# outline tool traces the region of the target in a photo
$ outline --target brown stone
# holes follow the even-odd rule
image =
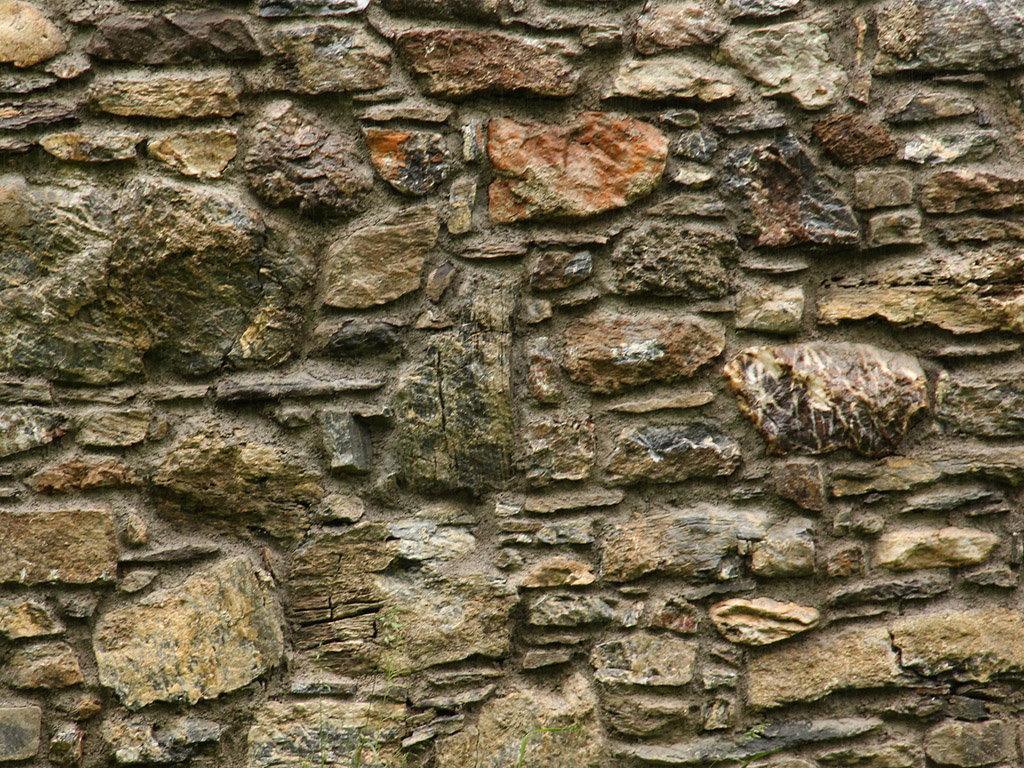
[[[724,350],[724,330],[718,323],[687,315],[670,315],[644,311],[618,315],[600,310],[572,323],[565,330],[565,356],[563,365],[572,380],[602,394],[615,393],[654,381],[669,382],[692,375],[703,365],[717,357]]]
[[[888,130],[881,124],[870,121],[862,115],[855,113],[843,113],[830,117],[815,124],[813,133],[832,157],[844,165],[864,165],[895,154],[897,145]]]
[[[51,58],[63,52],[66,48],[66,42],[59,29],[34,5],[16,0],[0,0],[0,62],[13,64],[17,67],[28,67]]]
[[[999,536],[989,532],[967,528],[946,527],[939,529],[909,529],[889,531],[883,534],[876,545],[875,564],[891,570],[911,570],[923,568],[958,567],[985,561],[999,542]]]
[[[594,582],[596,578],[589,564],[568,558],[560,556],[545,559],[536,564],[525,577],[519,585],[523,588],[541,588],[561,586],[585,586]]]
[[[628,427],[618,435],[606,466],[607,477],[606,483],[610,485],[625,485],[640,482],[680,482],[693,477],[716,477],[732,475],[742,461],[739,447],[735,441],[711,423],[695,422],[690,424],[635,427]]]
[[[450,172],[452,157],[445,146],[444,135],[437,133],[369,128],[365,130],[366,141],[372,162],[382,178],[398,191],[410,195],[425,195],[442,182]]]
[[[255,40],[242,19],[218,10],[146,16],[118,15],[105,17],[98,25],[85,49],[88,54],[104,60],[151,64],[185,63],[230,60],[252,60],[260,58],[260,52]]]
[[[78,659],[69,644],[61,642],[51,642],[42,644],[19,647],[8,656],[5,666],[5,675],[9,684],[14,688],[31,689],[52,689],[68,687],[84,682],[84,677]]]
[[[105,78],[94,83],[86,95],[93,110],[121,116],[159,118],[163,119],[213,117],[229,117],[241,111],[239,99],[241,90],[229,75],[183,76],[167,75],[132,79]]]
[[[946,721],[929,730],[925,737],[925,752],[931,761],[943,766],[973,767],[1016,760],[1015,729],[1011,723],[998,720],[988,720],[981,722]]]
[[[920,200],[922,208],[928,213],[958,213],[966,211],[991,211],[1017,209],[1024,206],[1024,179],[980,171],[968,170],[954,170],[933,174],[921,188]]]
[[[723,637],[735,643],[757,646],[769,645],[810,630],[817,626],[820,616],[816,609],[794,603],[784,603],[768,598],[757,598],[752,600],[732,599],[713,605],[709,610],[709,615],[716,628]]]
[[[737,329],[760,331],[781,334],[793,334],[799,332],[803,320],[805,305],[804,289],[799,286],[790,287],[766,283],[748,285],[739,292],[736,298],[736,309],[734,323]]]
[[[288,27],[275,27],[265,39],[272,67],[249,76],[252,89],[268,91],[283,91],[302,94],[343,93],[375,90],[385,85],[390,77],[392,51],[363,28],[355,25],[318,24],[314,26]]]
[[[31,101],[29,102],[8,102],[0,103],[0,130],[9,131],[48,125],[70,121],[77,119],[77,110],[75,106],[48,101]],[[11,139],[8,145],[12,151],[24,151],[31,147],[32,143],[22,144],[20,140]]]
[[[594,422],[588,417],[563,416],[533,422],[524,429],[524,461],[526,481],[533,486],[544,486],[556,481],[578,481],[590,478],[595,456]]]
[[[237,132],[229,129],[212,129],[200,131],[181,132],[147,142],[147,151],[150,156],[164,163],[184,175],[207,179],[220,177],[237,152]]]
[[[4,542],[4,556],[0,561],[0,581],[28,584],[59,582],[82,584],[113,580],[116,572],[118,551],[113,516],[109,509],[83,509],[66,511],[0,512],[0,537]]]
[[[63,463],[43,468],[28,477],[25,482],[36,492],[48,495],[101,488],[127,487],[137,485],[139,480],[133,469],[117,459],[73,459]]]
[[[968,611],[946,610],[897,618],[893,624],[892,643],[901,652],[902,664],[926,675],[935,675],[953,671],[958,679],[988,682],[994,675],[1021,671],[1024,667],[1024,618],[1019,610],[988,608]]]
[[[667,139],[660,131],[647,123],[602,112],[585,112],[563,125],[495,119],[488,124],[488,152],[498,178],[489,187],[490,217],[493,222],[504,223],[550,217],[580,218],[623,207],[653,191],[661,179],[667,156]]]
[[[946,242],[976,241],[983,242],[995,240],[1024,240],[1024,225],[1014,221],[1003,219],[993,219],[981,217],[966,217],[936,222],[934,226]]]
[[[15,640],[61,634],[65,628],[42,602],[27,598],[0,598],[0,635],[10,640]]]
[[[757,426],[771,454],[784,454],[792,452],[822,453],[846,446],[868,456],[880,456],[894,451],[907,430],[912,416],[927,405],[926,378],[915,358],[861,344],[826,344],[821,342],[780,347],[759,347],[744,351],[725,366],[725,373],[737,396],[740,409]]]
[[[569,251],[553,250],[542,252],[530,269],[530,280],[531,288],[536,291],[553,291],[568,288],[585,281],[591,276],[593,269],[593,258],[590,251]]]
[[[763,539],[754,543],[751,548],[750,569],[757,576],[769,578],[788,578],[811,575],[814,571],[815,563],[815,549],[812,524],[808,519],[796,518],[785,522],[772,525],[767,531]]]
[[[634,40],[636,51],[645,54],[657,53],[669,49],[676,49],[699,45],[711,45],[726,33],[729,26],[696,2],[674,2],[662,3],[649,0],[638,19]]]
[[[803,461],[773,466],[773,474],[776,494],[793,502],[804,509],[821,512],[825,507],[825,478],[820,464]]]
[[[456,29],[415,29],[398,35],[396,47],[414,73],[424,77],[426,91],[434,96],[462,97],[482,93],[524,92],[545,96],[567,96],[576,92],[579,74],[571,64],[576,49],[561,43],[533,40],[529,38],[497,32]]]
[[[145,439],[152,421],[153,411],[147,406],[127,409],[101,409],[87,413],[78,420],[78,429],[75,440],[80,444],[95,447],[123,447],[138,444]]]

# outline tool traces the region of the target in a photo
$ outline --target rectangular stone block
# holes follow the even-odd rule
[[[38,706],[0,708],[0,761],[5,762],[30,758],[38,754],[41,725],[41,711]]]
[[[3,555],[0,559],[0,581],[33,584],[56,581],[75,584],[82,584],[113,580],[116,574],[118,550],[113,516],[109,509],[82,509],[74,510],[40,511],[25,513],[0,511],[0,539]]]

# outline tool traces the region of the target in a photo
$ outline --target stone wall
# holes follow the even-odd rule
[[[0,0],[0,763],[21,766],[191,765],[200,768],[593,768],[656,765],[781,768],[1020,767],[1024,668],[1020,486],[1024,479],[1024,166],[1024,11],[1017,0],[462,0]]]

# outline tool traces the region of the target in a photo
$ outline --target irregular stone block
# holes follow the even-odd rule
[[[1016,752],[1014,729],[1010,723],[998,719],[980,722],[946,721],[929,730],[925,737],[925,753],[935,763],[946,766],[982,766],[1016,759]]]
[[[109,509],[84,509],[63,511],[34,511],[30,513],[0,512],[0,537],[4,542],[4,556],[0,561],[0,582],[15,582],[29,585],[48,582],[62,582],[72,584],[86,584],[113,580],[116,574],[118,550],[113,515]]]
[[[60,413],[30,406],[14,406],[0,409],[0,457],[5,457],[34,449],[52,442],[65,434],[68,423],[67,417]]]
[[[237,132],[229,129],[211,129],[202,131],[180,132],[162,138],[148,140],[146,148],[149,155],[184,175],[206,179],[219,178],[237,153]]]
[[[39,750],[41,727],[41,709],[35,706],[0,708],[0,760],[7,761],[23,760],[36,756]]]
[[[650,54],[697,45],[712,45],[728,31],[728,25],[701,5],[694,2],[653,3],[649,1],[638,18],[636,31],[634,35],[634,47],[639,53]]]
[[[977,161],[988,157],[996,148],[996,142],[1001,134],[995,130],[977,130],[944,135],[920,135],[912,139],[904,146],[903,160],[919,164],[935,165],[961,161]]]
[[[568,558],[559,556],[544,559],[535,565],[520,583],[521,588],[540,588],[560,586],[585,586],[594,582],[596,578],[589,564]]]
[[[617,600],[596,595],[576,595],[547,593],[530,602],[527,608],[527,623],[533,626],[546,627],[575,627],[613,622],[620,618],[623,611]]]
[[[854,177],[855,184],[854,207],[860,210],[866,210],[883,207],[893,207],[909,205],[913,202],[913,186],[910,176],[905,172],[886,169],[887,170],[858,170]]]
[[[368,7],[370,0],[259,0],[257,13],[260,17],[271,18],[317,16],[341,16],[362,11]]]
[[[49,495],[101,488],[131,487],[138,484],[139,478],[131,467],[115,459],[73,459],[63,463],[42,468],[25,479],[26,484],[36,492]]]
[[[867,246],[872,247],[884,247],[894,245],[917,245],[923,243],[922,230],[922,218],[918,210],[877,214],[868,220],[867,235]]]
[[[773,525],[767,531],[763,539],[753,544],[751,554],[750,567],[755,574],[762,577],[777,578],[797,577],[813,574],[815,562],[815,548],[812,534],[813,528],[811,521],[798,518],[787,522]]]
[[[901,100],[886,117],[887,122],[898,124],[908,124],[972,115],[977,112],[977,108],[972,99],[943,93],[915,94]]]
[[[11,63],[20,68],[28,67],[54,57],[66,50],[66,42],[61,32],[42,12],[37,6],[17,0],[3,0],[0,4],[0,62]]]
[[[1024,422],[1018,416],[1024,406],[1024,388],[1018,375],[987,372],[984,377],[950,374],[945,372],[939,377],[936,389],[936,416],[955,431],[991,437],[1009,437],[1024,434]]]
[[[117,78],[110,77],[96,81],[85,95],[93,110],[121,116],[168,119],[214,117],[229,117],[241,111],[239,99],[241,90],[229,75],[207,75],[203,76],[151,76],[143,79]]]
[[[820,616],[816,609],[794,603],[783,603],[767,598],[757,598],[752,600],[732,599],[713,605],[709,610],[709,615],[719,633],[732,642],[755,646],[769,645],[810,630],[817,626]]]
[[[106,611],[96,624],[93,640],[100,682],[111,689],[128,709],[137,709],[157,701],[193,704],[243,687],[279,663],[284,650],[281,612],[268,578],[258,579],[247,557],[239,556],[192,575],[175,588],[153,592],[135,604]]]
[[[935,227],[944,241],[951,242],[975,241],[984,242],[995,240],[1024,240],[1024,226],[1016,222],[1003,219],[994,219],[979,217],[964,217],[956,219],[936,222]]]
[[[626,684],[652,686],[680,686],[688,684],[693,676],[697,645],[692,641],[667,636],[644,633],[634,633],[623,639],[605,642],[594,646],[589,659],[595,670],[595,679],[605,684]]]
[[[956,679],[986,682],[994,675],[1020,671],[1024,666],[1024,618],[1018,610],[992,608],[967,611],[944,611],[938,614],[921,614],[897,618],[893,625],[893,644],[900,651],[903,665],[930,676],[954,671]]]
[[[585,112],[563,125],[496,119],[489,122],[487,150],[497,177],[489,187],[490,219],[498,224],[548,217],[580,218],[623,207],[651,193],[660,182],[667,158],[667,139],[660,131],[647,123],[602,112]]]
[[[136,148],[142,140],[142,136],[137,134],[88,134],[73,132],[71,133],[51,134],[40,139],[39,144],[46,152],[60,160],[71,162],[111,162],[136,159]]]
[[[352,413],[347,412],[323,412],[320,416],[323,433],[324,446],[328,454],[331,469],[335,471],[362,473],[368,472],[372,467],[372,446],[365,428],[356,421]]]
[[[219,740],[224,728],[215,722],[196,718],[176,718],[170,721],[162,720],[158,723],[107,719],[102,726],[102,737],[118,764],[156,763],[162,764],[186,761],[205,745]]]
[[[898,146],[889,132],[883,125],[871,121],[858,113],[841,113],[816,123],[813,130],[815,137],[822,143],[829,155],[843,165],[864,165],[895,154]]]
[[[693,375],[698,369],[718,356],[724,348],[724,330],[720,324],[690,315],[667,315],[646,311],[637,311],[627,315],[598,311],[571,323],[565,331],[565,357],[563,366],[572,380],[602,394],[621,392],[629,388],[655,381],[669,382]]]
[[[40,637],[64,633],[64,627],[44,603],[27,598],[0,599],[0,634],[9,640]]]
[[[446,178],[451,169],[452,156],[445,146],[445,140],[443,134],[418,131],[403,131],[378,128],[369,128],[364,131],[372,162],[382,178],[398,191],[410,195],[426,195]]]
[[[789,287],[770,284],[762,284],[742,291],[737,296],[734,323],[736,328],[772,333],[791,334],[799,332],[803,318],[805,301],[803,288],[799,286]]]
[[[847,446],[867,456],[880,456],[894,451],[908,428],[911,417],[927,405],[926,379],[917,361],[911,357],[878,349],[869,345],[811,343],[800,345],[752,348],[740,354],[725,367],[725,373],[737,397],[741,411],[754,422],[766,442],[768,453],[779,455],[792,452],[823,453]]]
[[[534,291],[549,291],[562,290],[583,282],[589,278],[593,271],[593,257],[590,251],[544,251],[530,269],[530,285]]]
[[[89,55],[108,61],[121,61],[145,64],[162,64],[219,61],[252,60],[260,58],[260,51],[243,19],[218,10],[146,16],[117,15],[105,17],[97,26],[85,50]]]
[[[510,0],[382,0],[382,6],[392,14],[417,16],[441,19],[472,20],[491,21],[505,18],[512,10]]]
[[[993,533],[969,528],[946,527],[939,529],[913,529],[889,531],[883,534],[877,544],[875,554],[876,564],[891,570],[912,570],[920,568],[957,567],[985,561],[999,542],[999,537]]]
[[[575,481],[587,479],[591,473],[595,455],[595,443],[593,422],[589,417],[558,417],[530,423],[524,430],[525,446],[524,460],[526,479],[533,486],[544,486],[556,481]]]
[[[32,101],[30,102],[12,102],[0,103],[0,129],[7,131],[22,130],[29,128],[65,122],[77,119],[77,107],[55,102],[43,101]],[[23,145],[16,143],[11,146],[14,151],[24,151],[31,147],[31,143]]]
[[[618,436],[605,468],[609,485],[623,485],[640,482],[680,482],[693,477],[717,477],[731,475],[739,466],[742,460],[738,444],[712,424],[698,422],[684,425],[633,427],[625,428]]]
[[[653,58],[636,61],[626,61],[621,64],[609,88],[604,94],[605,98],[619,98],[657,100],[681,98],[694,99],[706,103],[712,103],[732,98],[736,93],[736,88],[728,72],[713,72],[708,74],[706,65],[698,68],[684,60],[671,58]]]
[[[78,444],[97,447],[123,447],[137,444],[145,439],[152,419],[152,408],[134,408],[125,410],[113,409],[105,409],[89,412],[78,420],[78,430],[75,437]]]
[[[967,211],[991,211],[1017,209],[1024,206],[1024,179],[1004,176],[987,172],[971,170],[957,170],[935,173],[921,186],[920,205],[926,212],[951,214]]]
[[[4,670],[6,680],[12,687],[20,689],[56,689],[68,687],[84,682],[84,677],[78,659],[69,644],[62,642],[51,642],[36,645],[20,646],[11,652],[6,659]]]
[[[345,93],[375,90],[385,85],[389,80],[391,68],[391,51],[361,27],[326,23],[313,26],[294,27],[275,27],[266,38],[271,68],[250,73],[249,81],[253,90],[284,91],[301,94]]]
[[[626,233],[613,252],[611,260],[616,292],[626,295],[649,294],[660,296],[679,296],[690,299],[722,298],[729,291],[729,279],[726,265],[738,260],[740,252],[735,238],[710,230],[681,230],[677,227],[655,224]]]
[[[567,96],[577,92],[579,73],[571,62],[578,51],[564,43],[543,41],[497,32],[462,29],[414,29],[401,33],[396,39],[396,47],[414,74],[423,76],[425,91],[432,95],[447,97],[462,97],[483,93],[522,92],[545,96]]]
[[[825,509],[825,477],[820,464],[803,461],[797,461],[773,466],[772,475],[774,479],[776,494],[793,502],[804,509],[820,512]]]
[[[803,0],[719,0],[725,13],[732,18],[770,18],[800,8]]]

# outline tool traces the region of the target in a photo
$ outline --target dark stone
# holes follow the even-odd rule
[[[846,447],[868,456],[881,456],[893,452],[908,429],[911,416],[927,406],[927,381],[915,358],[859,344],[811,343],[779,347],[763,347],[748,349],[726,364],[725,373],[737,397],[741,411],[754,422],[767,444],[768,454],[784,454],[792,452],[823,453]]]
[[[348,321],[330,335],[323,347],[324,354],[333,357],[345,357],[375,354],[392,350],[400,344],[401,336],[401,327],[384,321]]]
[[[284,91],[301,94],[346,93],[376,90],[387,84],[390,76],[392,56],[390,48],[382,44],[361,25],[320,24],[299,27],[283,26],[275,27],[264,38],[271,67],[248,73],[249,89],[259,91]]]
[[[258,196],[271,205],[293,207],[310,216],[351,214],[363,208],[363,197],[372,187],[372,178],[368,169],[358,164],[354,154],[355,145],[287,102],[280,102],[270,106],[254,131],[251,148],[244,161],[245,172],[251,186]]]
[[[684,425],[632,427],[626,429],[618,436],[606,466],[608,485],[624,485],[639,482],[679,482],[694,477],[715,477],[731,475],[742,462],[739,445],[713,425],[698,422]]]
[[[500,19],[511,11],[509,0],[383,0],[382,4],[385,9],[394,14],[440,19],[473,20],[483,21]]]
[[[0,103],[0,130],[10,131],[55,124],[77,119],[77,108],[72,106],[55,102],[39,101],[30,102],[8,102]]]
[[[830,187],[791,133],[783,130],[770,145],[733,151],[726,161],[725,188],[743,201],[753,231],[758,237],[757,245],[775,247],[806,243],[836,245],[852,245],[858,243],[859,231],[852,210]]]
[[[0,761],[22,760],[34,757],[39,750],[41,726],[41,710],[35,706],[13,707],[0,707]]]
[[[837,589],[830,594],[827,601],[829,605],[839,607],[871,602],[886,602],[896,600],[929,599],[949,591],[953,587],[949,573],[923,573],[918,575],[913,575],[880,581],[853,584]]]
[[[830,117],[815,124],[812,132],[831,157],[845,165],[863,165],[895,154],[897,145],[888,130],[882,125],[869,120],[862,115],[854,113],[844,113]]]
[[[611,264],[615,280],[614,291],[626,295],[649,294],[659,296],[679,296],[689,299],[721,298],[729,291],[729,278],[725,265],[737,261],[740,254],[735,238],[714,231],[682,230],[673,226],[654,224],[642,229],[635,229],[624,236],[612,255]]]
[[[332,470],[349,473],[364,473],[372,470],[372,445],[365,429],[350,412],[325,412],[320,415],[324,446],[327,452]]]
[[[369,0],[259,0],[257,14],[262,17],[269,18],[323,16],[340,16],[363,11],[369,4]]]
[[[1024,206],[1024,179],[1004,176],[980,171],[958,170],[935,173],[921,187],[920,205],[926,212],[951,214],[967,211],[991,211],[1017,209]]]
[[[590,277],[593,271],[593,257],[589,251],[545,251],[540,254],[530,270],[530,286],[537,291],[548,291],[561,290],[582,283]]]
[[[260,51],[249,30],[241,18],[216,10],[196,12],[173,13],[156,16],[115,15],[102,19],[85,49],[88,54],[104,60],[151,64],[187,63],[226,60],[251,60],[260,58]]]
[[[772,467],[776,493],[780,496],[794,502],[801,508],[819,512],[824,510],[825,502],[825,478],[820,464],[806,461],[796,461]]]
[[[705,131],[700,131],[688,134],[680,138],[673,152],[678,156],[701,163],[707,163],[711,160],[719,145],[718,139],[712,133]]]
[[[382,178],[398,191],[410,195],[426,195],[446,178],[451,169],[452,156],[446,147],[443,134],[429,132],[392,130],[380,128],[369,128],[365,130],[366,141],[372,162]]]
[[[935,416],[955,431],[989,437],[1016,437],[1024,435],[1024,386],[1019,375],[1000,375],[989,372],[982,378],[959,375],[943,374],[937,383]]]

